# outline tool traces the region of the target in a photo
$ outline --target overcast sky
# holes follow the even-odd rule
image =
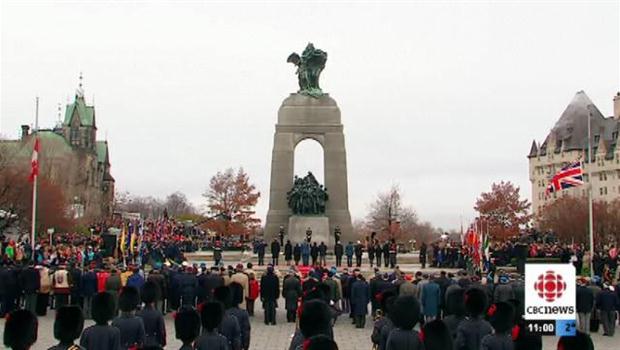
[[[403,190],[405,202],[413,206],[421,218],[446,229],[458,228],[461,215],[465,222],[473,217],[474,200],[495,181],[509,180],[521,187],[522,194],[530,198],[527,156],[532,139],[542,140],[576,92],[583,89],[605,115],[612,115],[612,97],[620,86],[620,7],[617,1],[498,3],[494,2],[385,4],[280,3],[262,4],[251,3],[143,2],[46,2],[2,1],[1,27],[0,134],[18,138],[20,124],[33,123],[35,95],[40,97],[40,127],[52,127],[57,121],[57,104],[73,96],[82,70],[87,101],[95,100],[99,139],[109,139],[112,171],[118,189],[137,194],[163,197],[180,190],[198,205],[211,175],[228,167],[244,167],[263,195],[257,209],[263,220],[268,207],[269,180],[274,126],[281,101],[297,88],[294,66],[285,62],[291,51],[301,52],[308,41],[328,52],[327,66],[321,77],[321,86],[338,102],[342,113],[347,151],[350,208],[353,218],[362,218],[376,194],[397,182]],[[311,140],[298,145],[296,172],[322,172],[322,150]]]

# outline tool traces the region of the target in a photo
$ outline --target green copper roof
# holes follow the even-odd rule
[[[83,126],[95,126],[95,117],[94,106],[87,106],[85,102],[83,97],[76,96],[74,103],[67,105],[65,114],[64,125],[70,125],[73,115],[76,110],[80,120],[80,124]]]
[[[96,150],[99,164],[100,163],[104,163],[106,162],[108,150],[107,141],[97,141],[96,144]]]

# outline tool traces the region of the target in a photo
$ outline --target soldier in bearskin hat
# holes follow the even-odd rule
[[[224,317],[224,307],[221,302],[214,301],[202,304],[200,313],[203,329],[204,330],[202,335],[195,343],[195,350],[226,350],[233,349],[231,350],[239,349],[239,347],[235,348],[230,348],[228,339],[217,331],[222,322]]]
[[[424,348],[421,338],[418,332],[413,329],[420,320],[420,306],[416,298],[412,296],[399,296],[394,302],[392,309],[391,318],[395,327],[389,334],[386,345],[386,349],[393,350],[416,350]]]
[[[513,341],[511,331],[514,325],[515,312],[514,308],[510,303],[504,302],[498,302],[491,305],[487,311],[487,317],[494,330],[493,334],[489,334],[482,338],[481,345],[481,349],[488,350],[496,350],[509,349],[513,347]]]
[[[114,317],[115,309],[114,299],[108,292],[102,292],[95,295],[92,299],[92,317],[96,324],[86,328],[82,334],[80,341],[81,346],[88,350],[121,350],[120,339],[120,332],[118,328],[108,325],[108,322]]]
[[[141,318],[136,316],[135,312],[140,302],[140,296],[138,290],[134,287],[126,286],[121,289],[118,299],[121,314],[113,320],[112,325],[120,330],[121,338],[121,348],[126,349],[133,347],[141,347],[145,341],[145,331],[144,324]]]
[[[4,340],[3,338],[4,345],[13,350],[26,350],[30,349],[37,339],[37,334],[38,322],[36,316],[31,311],[25,310],[16,310],[7,315],[4,331]]]
[[[72,305],[70,306],[63,306],[57,310],[54,325],[54,337],[59,340],[59,344],[48,349],[49,350],[84,350],[84,348],[74,344],[74,341],[79,338],[84,326],[84,317],[81,309],[77,306]]]
[[[195,339],[200,335],[201,321],[200,316],[194,308],[189,306],[184,306],[177,312],[174,318],[176,338],[180,340],[183,344],[180,350],[194,350],[193,344]]]
[[[457,329],[457,334],[455,342],[457,349],[470,350],[478,350],[480,347],[480,340],[485,336],[492,333],[492,327],[482,316],[487,307],[487,296],[485,292],[479,288],[471,287],[465,293],[464,301],[467,314],[467,318],[461,322]]]

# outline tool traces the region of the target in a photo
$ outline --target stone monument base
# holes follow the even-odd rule
[[[306,239],[306,232],[309,227],[312,231],[311,242],[316,242],[318,246],[322,241],[327,245],[329,249],[332,249],[334,245],[334,239],[329,230],[329,218],[326,216],[302,216],[294,215],[289,217],[288,232],[286,239],[290,240],[292,244],[299,243]]]

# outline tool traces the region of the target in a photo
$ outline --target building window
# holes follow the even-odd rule
[[[607,195],[608,193],[607,187],[604,187],[604,195]]]
[[[594,142],[597,143],[598,143],[600,139],[600,135],[595,135],[594,138]]]
[[[72,145],[79,145],[79,129],[77,128],[71,128],[70,133],[70,141]]]
[[[618,132],[616,131],[612,133],[612,140],[616,140],[618,137]]]

